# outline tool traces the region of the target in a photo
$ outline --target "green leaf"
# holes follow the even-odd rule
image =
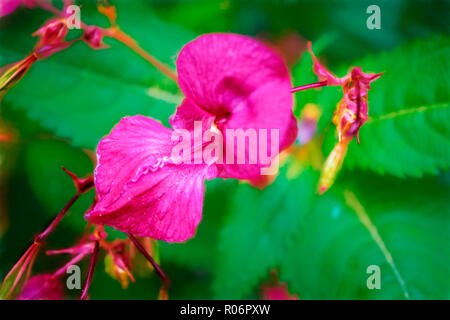
[[[303,227],[287,251],[290,258],[284,262],[280,272],[281,279],[288,282],[291,289],[299,294],[302,299],[445,299],[449,298],[450,272],[449,266],[450,249],[444,244],[449,242],[448,195],[448,190],[435,180],[411,180],[406,185],[403,180],[366,175],[354,180],[354,192],[337,187],[316,200],[313,210],[304,216]],[[381,272],[381,289],[369,290],[366,281],[371,274],[366,272],[370,265],[379,265]],[[344,185],[348,188],[349,182]]]
[[[241,184],[235,191],[235,197],[229,212],[227,222],[220,234],[218,263],[213,286],[216,298],[223,299],[233,299],[248,298],[255,286],[259,284],[262,279],[268,277],[270,268],[276,268],[283,260],[290,259],[285,250],[286,246],[291,242],[291,238],[300,231],[300,225],[303,213],[310,209],[312,195],[314,191],[314,173],[307,171],[291,182],[283,175],[279,176],[274,183],[263,190],[256,189],[246,184]]]
[[[64,167],[75,174],[80,178],[92,173],[93,169],[93,164],[90,158],[80,150],[73,148],[65,142],[53,140],[35,140],[27,143],[24,154],[27,177],[34,194],[44,207],[46,215],[49,220],[53,219],[66,204],[76,193],[72,180],[60,167]],[[93,200],[93,191],[87,195],[83,195],[74,205],[71,209],[69,214],[63,221],[65,225],[69,225],[78,232],[83,232],[86,222],[83,217],[84,212],[88,209]]]
[[[30,118],[37,120],[57,136],[70,139],[77,146],[94,148],[102,136],[106,135],[121,118],[128,115],[142,114],[162,120],[166,125],[169,116],[181,98],[175,85],[141,57],[117,41],[108,39],[109,49],[94,51],[84,43],[78,42],[68,49],[54,55],[45,60],[36,62],[23,78],[4,98],[2,108],[9,107],[27,110]],[[152,14],[148,5],[143,1],[132,2],[117,1],[118,23],[123,30],[135,38],[144,49],[174,68],[174,58],[183,45],[193,38],[192,34],[178,27],[163,23]],[[30,35],[50,16],[46,13],[38,10],[24,10],[3,19],[0,31],[0,41],[5,44],[0,47],[0,65],[18,61],[31,51],[35,41]],[[106,18],[96,11],[94,2],[83,3],[82,20],[89,24],[105,22]]]
[[[235,192],[235,200],[230,209],[226,224],[220,235],[218,264],[213,285],[216,298],[235,299],[255,297],[256,287],[267,278],[271,269],[278,269],[281,281],[287,282],[290,292],[298,294],[301,299],[444,299],[449,296],[450,250],[443,244],[448,243],[450,223],[447,215],[448,207],[448,187],[433,179],[409,180],[406,185],[404,180],[368,175],[348,176],[348,179],[321,196],[314,193],[318,175],[308,169],[291,181],[282,172],[273,184],[261,191],[242,184]],[[381,271],[381,290],[369,290],[367,286],[367,268],[372,265],[379,266]]]
[[[402,46],[394,51],[368,57],[356,62],[352,66],[361,66],[365,72],[384,72],[383,76],[374,82],[368,94],[369,100],[369,121],[360,129],[360,145],[352,140],[343,167],[367,169],[382,173],[388,173],[399,177],[410,176],[419,177],[425,174],[436,174],[441,170],[448,169],[450,162],[450,129],[448,125],[450,117],[448,86],[450,82],[448,59],[450,52],[450,39],[446,36],[435,36]],[[330,130],[326,151],[331,150],[331,145],[335,144],[334,130]]]

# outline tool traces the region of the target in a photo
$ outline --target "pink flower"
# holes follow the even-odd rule
[[[290,92],[291,84],[287,68],[278,55],[262,44],[250,38],[238,35],[224,34],[212,34],[203,36],[186,45],[180,53],[177,62],[177,67],[180,87],[186,98],[175,114],[171,119],[171,123],[174,128],[191,128],[194,120],[201,120],[207,123],[214,123],[222,133],[228,129],[267,129],[268,133],[272,129],[279,129],[280,150],[284,149],[294,141],[297,131],[297,124],[292,112],[292,96]],[[256,165],[222,164],[217,165],[219,177],[226,178],[250,179],[259,177],[261,164]],[[224,150],[224,158],[229,151],[234,153],[234,163],[237,163],[237,154],[247,152],[236,147],[232,150]],[[270,146],[270,136],[266,142]],[[226,146],[226,134],[223,140]]]
[[[368,110],[367,95],[371,82],[378,79],[383,73],[373,74],[363,73],[360,67],[354,67],[346,76],[339,78],[334,75],[323,66],[320,63],[314,55],[311,48],[311,43],[308,43],[309,49],[312,56],[314,64],[314,71],[321,81],[325,81],[328,86],[342,86],[344,95],[343,99],[339,103],[332,122],[336,124],[339,137],[339,141],[345,140],[349,141],[356,135],[359,144],[359,129],[368,120]]]
[[[185,240],[193,236],[202,216],[204,180],[217,177],[247,179],[259,177],[261,168],[268,165],[262,161],[252,164],[224,164],[217,161],[209,163],[175,163],[171,157],[172,150],[179,142],[171,140],[174,130],[165,127],[155,120],[142,116],[124,117],[106,138],[102,139],[97,148],[98,165],[95,171],[95,184],[99,200],[93,210],[87,213],[86,218],[95,223],[110,225],[122,231],[172,242]],[[208,143],[195,143],[195,137],[203,132],[194,132],[194,121],[201,121],[203,131],[211,128],[224,133],[226,129],[279,129],[279,146],[281,151],[294,141],[297,131],[296,122],[292,113],[291,85],[287,69],[279,57],[270,49],[253,39],[233,34],[211,34],[202,36],[187,44],[181,51],[177,60],[179,86],[186,97],[170,120],[173,129],[194,133],[194,143],[190,151],[208,148]],[[237,150],[237,146],[232,150],[222,150],[224,154],[233,151],[235,156],[240,152],[248,153],[248,150]]]
[[[24,288],[20,294],[17,299],[20,300],[61,300],[63,297],[64,290],[63,286],[58,277],[48,274],[41,274],[33,277],[29,279]]]

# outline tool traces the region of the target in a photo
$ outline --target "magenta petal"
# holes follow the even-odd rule
[[[118,198],[121,194],[127,182],[132,179],[137,180],[144,171],[146,166],[150,168],[153,165],[157,165],[163,156],[169,156],[173,146],[170,142],[172,131],[153,119],[137,115],[139,116],[127,117],[123,118],[116,126],[109,135],[101,140],[97,147],[97,154],[98,162],[95,172],[95,186],[99,197],[104,200],[106,197],[110,203]]]
[[[246,146],[246,150],[242,150],[242,145],[239,149],[235,140],[234,146],[234,164],[226,164],[217,167],[220,171],[219,176],[223,178],[254,179],[261,174],[261,167],[269,167],[259,159],[256,165],[247,164],[243,165],[237,164],[237,154],[242,153],[246,153],[246,159],[250,159],[248,154],[251,149],[260,151],[262,142],[266,141],[266,150],[265,154],[274,158],[281,151],[294,142],[297,134],[297,122],[290,109],[292,104],[291,95],[289,92],[281,90],[278,94],[268,94],[277,87],[281,88],[285,87],[279,83],[272,82],[261,87],[250,94],[246,100],[246,110],[236,112],[231,115],[228,121],[221,126],[221,130],[225,133],[227,129],[255,129],[257,134],[258,146]],[[273,150],[271,146],[271,130],[278,130],[278,150]],[[267,137],[265,140],[261,134],[261,129],[267,129]],[[227,142],[226,133],[224,136],[225,145]]]
[[[239,35],[229,34],[210,34],[204,35],[189,43],[182,49],[177,60],[177,66],[180,87],[184,94],[198,109],[215,116],[214,121],[226,140],[226,129],[255,129],[259,136],[259,129],[274,129],[279,130],[279,151],[283,149],[294,141],[296,133],[296,124],[292,112],[292,105],[291,84],[287,68],[279,56],[269,48],[254,39]],[[257,177],[260,173],[261,163],[253,164],[238,164],[236,160],[233,164],[227,164],[220,166],[220,177],[245,179]],[[186,114],[181,106],[176,115],[177,123],[181,123],[180,119]],[[238,151],[248,154],[248,148],[234,148],[235,159]],[[189,115],[188,120],[194,117]]]
[[[202,129],[206,130],[210,129],[212,124],[215,119],[214,115],[204,110],[194,103],[195,102],[188,98],[185,98],[182,103],[177,109],[175,114],[170,117],[169,121],[173,129],[184,129],[192,131],[194,128],[194,121],[202,121]]]
[[[251,93],[265,85],[269,95],[280,94],[283,100],[290,92],[290,81],[287,68],[279,56],[269,48],[261,43],[251,38],[233,34],[208,34],[199,37],[186,45],[181,51],[177,60],[177,68],[180,87],[186,97],[190,98],[199,106],[205,110],[217,116],[226,116],[237,111],[246,111],[242,104]],[[286,105],[273,106],[274,109],[281,108],[288,110],[292,109],[292,101]]]
[[[92,222],[110,225],[122,231],[132,233],[139,236],[146,236],[170,242],[183,241],[194,235],[196,227],[201,220],[205,177],[214,176],[214,169],[205,165],[183,164],[175,164],[171,159],[171,153],[173,146],[179,141],[171,142],[171,135],[173,130],[166,128],[156,121],[142,116],[135,116],[122,119],[112,131],[110,135],[101,140],[97,150],[98,163],[95,173],[95,184],[99,196],[99,200],[93,210],[86,214],[86,218]]]
[[[22,0],[1,0],[0,3],[0,17],[5,16],[11,13],[21,4]]]
[[[314,54],[312,50],[312,45],[310,41],[308,44],[308,49],[312,57],[313,63],[313,70],[314,72],[318,77],[320,81],[326,81],[328,86],[339,86],[343,84],[349,77],[348,75],[343,78],[340,78],[336,76],[320,63]]]
[[[33,277],[29,279],[24,288],[17,299],[20,300],[62,300],[64,291],[62,284],[57,277],[49,274],[41,274]]]
[[[140,236],[145,236],[169,242],[179,242],[187,240],[195,234],[195,230],[201,219],[203,202],[205,172],[194,167],[182,169],[166,167],[157,172],[146,175],[140,181],[126,185],[131,189],[135,187],[135,191],[130,194],[131,198],[110,204],[100,201],[91,212],[86,215],[87,219],[95,223],[103,223],[114,227],[121,231],[130,233]]]

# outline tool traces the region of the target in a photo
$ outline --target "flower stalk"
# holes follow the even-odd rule
[[[150,54],[145,50],[130,36],[121,30],[116,26],[105,30],[105,35],[109,37],[113,38],[121,42],[150,63],[159,71],[170,79],[177,83],[178,79],[177,74],[173,71],[166,65]]]
[[[94,249],[91,258],[90,265],[85,285],[83,289],[83,291],[80,297],[80,300],[86,300],[88,297],[88,291],[93,278],[95,268],[99,250],[99,242],[98,239],[95,243]]]
[[[163,283],[163,288],[167,289],[170,285],[170,281],[168,277],[166,275],[161,268],[152,257],[146,250],[138,240],[130,233],[126,234],[136,247],[152,265],[161,279]]]
[[[85,193],[93,187],[93,179],[90,177],[83,179],[79,179],[73,174],[63,168],[69,175],[73,179],[77,192],[69,201],[45,230],[36,236],[32,244],[5,277],[0,288],[0,299],[8,299],[13,294],[20,283],[26,283],[28,279],[36,257],[40,249],[42,244],[55,229],[67,212],[83,193]]]
[[[295,93],[296,92],[305,90],[313,88],[324,87],[322,86],[327,86],[327,81],[321,81],[319,82],[313,83],[296,87],[294,87],[291,89],[291,93]]]

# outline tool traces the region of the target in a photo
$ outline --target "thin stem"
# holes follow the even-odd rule
[[[160,266],[157,264],[151,256],[142,245],[132,234],[128,233],[127,235],[136,247],[152,265],[154,269],[155,269],[162,281],[165,287],[168,288],[170,284],[170,280],[162,270]]]
[[[57,277],[65,273],[68,268],[72,265],[74,265],[80,261],[85,257],[85,253],[80,253],[73,258],[67,263],[62,267],[56,271],[53,275],[53,276]]]
[[[80,188],[77,184],[75,179],[74,180],[77,188],[77,192],[64,207],[46,229],[37,236],[34,241],[37,244],[39,244],[48,237],[48,236],[56,227],[71,207],[78,199],[80,196],[90,190],[93,186],[93,182],[91,180]],[[69,174],[73,180],[74,178],[71,174]]]
[[[114,38],[127,46],[134,51],[139,55],[149,62],[162,73],[172,80],[176,83],[178,81],[176,73],[172,71],[169,67],[150,54],[145,50],[131,37],[122,31],[116,26],[110,28],[105,30],[106,31],[105,35]],[[57,16],[64,17],[64,12],[57,9],[51,4],[41,0],[35,0],[35,4],[48,11],[51,12]],[[87,26],[82,22],[83,29]]]
[[[0,299],[8,299],[9,297],[14,291],[21,280],[25,283],[29,277],[33,263],[38,251],[38,247],[35,243],[29,247],[19,260],[8,273],[4,279],[0,288],[0,294],[8,284],[7,283],[9,278],[14,278],[14,282],[7,291]],[[22,280],[22,275],[24,277]]]
[[[170,68],[153,56],[146,51],[131,37],[122,31],[117,27],[113,27],[106,30],[106,35],[115,39],[121,42],[127,46],[150,63],[162,73],[172,80],[176,83],[178,81],[176,73],[171,70]]]
[[[294,93],[300,91],[309,89],[314,88],[325,86],[327,85],[327,83],[326,81],[322,81],[320,82],[314,83],[300,86],[292,88],[291,91],[291,93]]]
[[[38,244],[40,243],[47,238],[49,234],[53,231],[62,219],[70,208],[77,200],[80,196],[82,194],[78,193],[65,205],[65,206],[47,228],[35,238],[34,242]]]
[[[27,251],[24,256],[24,261],[23,265],[19,271],[17,276],[14,282],[13,287],[15,287],[21,279],[22,275],[26,272],[26,278],[27,280],[31,271],[31,267],[34,260],[38,251],[38,247],[36,245],[32,245]]]
[[[25,278],[26,280],[28,278],[30,273],[36,257],[40,249],[42,242],[51,234],[67,212],[71,207],[83,193],[88,191],[94,184],[88,184],[82,191],[77,192],[77,194],[70,199],[70,200],[59,213],[56,217],[45,230],[35,237],[34,241],[32,244],[13,267],[4,279],[1,288],[0,286],[0,291],[5,283],[5,281],[17,271],[18,272],[13,284],[12,288],[8,292],[7,296],[12,292],[19,282],[24,274],[26,273]],[[16,270],[20,267],[19,271]]]
[[[97,259],[99,248],[99,241],[95,241],[95,245],[93,253],[92,253],[90,265],[85,285],[83,289],[82,295],[80,296],[80,300],[86,300],[88,296],[87,294],[89,288],[92,281],[93,276]]]

